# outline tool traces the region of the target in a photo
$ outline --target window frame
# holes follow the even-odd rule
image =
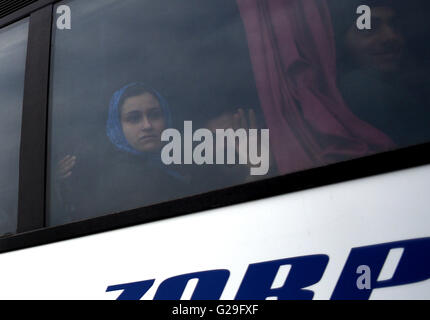
[[[27,54],[23,111],[22,118],[18,213],[18,233],[0,239],[0,254],[3,253],[114,230],[185,215],[290,193],[414,167],[430,164],[430,142],[325,166],[245,184],[150,206],[53,227],[46,227],[47,178],[48,152],[47,154],[49,91],[52,35],[53,7],[58,0],[40,0],[0,19],[0,29],[29,16],[30,18]]]

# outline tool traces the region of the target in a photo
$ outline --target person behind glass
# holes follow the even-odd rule
[[[142,83],[132,83],[115,92],[110,102],[106,131],[106,135],[116,150],[106,160],[106,167],[99,169],[102,176],[103,188],[98,195],[95,195],[94,200],[99,202],[99,211],[106,213],[119,212],[179,198],[185,195],[189,183],[187,178],[170,166],[161,163],[161,150],[163,146],[161,139],[162,132],[172,126],[172,118],[169,106],[163,96],[154,89]],[[63,179],[69,177],[77,160],[72,155],[64,158],[59,166]]]
[[[409,47],[410,43],[405,25],[407,4],[402,1],[394,0],[374,0],[360,1],[353,0],[349,1],[332,1],[333,21],[338,45],[337,50],[339,73],[339,87],[347,103],[356,115],[384,132],[400,147],[430,141],[430,114],[428,110],[430,99],[427,92],[428,82],[424,64],[414,58]],[[371,30],[360,30],[356,24],[358,16],[355,11],[361,5],[368,5],[371,10]]]
[[[261,129],[259,118],[254,109],[238,107],[239,108],[231,108],[223,109],[218,111],[212,110],[209,115],[205,120],[200,119],[200,127],[210,130],[215,138],[217,129],[224,130],[232,129],[235,131],[239,129],[245,129],[247,133],[248,146],[257,145],[259,154],[266,153],[269,155],[269,167],[268,172],[264,175],[256,175],[254,176],[250,174],[251,164],[223,164],[195,166],[191,175],[194,183],[199,185],[200,191],[210,191],[257,181],[263,179],[269,178],[277,174],[273,156],[270,151],[270,146],[264,144],[258,136],[253,136],[249,134],[249,129]],[[239,153],[249,151],[240,149],[236,139],[236,144],[235,149],[237,162],[240,156],[249,157],[248,153],[242,154]],[[226,143],[223,151],[219,150],[214,145],[214,155],[221,151],[226,155],[228,152]]]

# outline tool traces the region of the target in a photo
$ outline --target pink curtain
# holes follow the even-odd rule
[[[261,104],[270,131],[271,149],[281,174],[292,172],[390,149],[395,146],[386,135],[354,116],[345,103],[336,85],[336,62],[334,36],[329,12],[325,2],[318,0],[237,0],[247,35],[250,54]]]

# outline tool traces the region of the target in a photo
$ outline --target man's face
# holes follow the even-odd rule
[[[121,122],[124,134],[125,137],[130,145],[135,149],[142,152],[155,152],[162,148],[161,136],[166,125],[163,112],[159,102],[151,93],[145,93],[141,95],[132,97],[125,100],[121,113]]]
[[[359,30],[354,24],[349,30],[346,37],[346,45],[349,52],[360,66],[373,68],[383,72],[391,72],[396,70],[399,66],[404,53],[405,43],[404,37],[398,26],[398,18],[394,9],[389,7],[374,7],[372,10],[372,30]]]

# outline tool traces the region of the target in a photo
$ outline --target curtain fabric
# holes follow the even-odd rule
[[[240,12],[245,28],[259,97],[268,128],[270,129],[271,151],[275,159],[280,175],[366,155],[394,148],[392,141],[384,134],[356,117],[346,105],[336,83],[336,56],[333,30],[329,11],[325,2],[317,0],[237,0]]]

